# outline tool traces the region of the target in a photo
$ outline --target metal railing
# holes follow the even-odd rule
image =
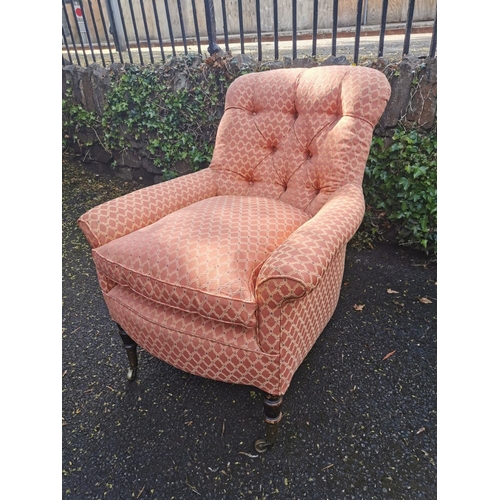
[[[105,67],[114,62],[138,64],[155,64],[182,53],[213,54],[222,50],[242,53],[256,53],[257,59],[278,59],[285,54],[295,59],[300,55],[320,56],[339,55],[347,42],[355,64],[359,63],[365,40],[370,40],[370,54],[375,57],[385,57],[388,37],[399,36],[399,56],[409,55],[412,38],[421,33],[427,33],[427,45],[418,54],[435,58],[437,49],[437,15],[435,10],[426,23],[415,22],[416,0],[401,0],[400,16],[407,18],[396,23],[387,16],[395,14],[389,8],[389,0],[383,0],[377,11],[371,11],[371,18],[379,17],[377,24],[368,24],[369,0],[357,0],[355,10],[346,16],[345,10],[346,3],[341,0],[322,1],[318,0],[301,1],[291,0],[284,9],[282,0],[237,0],[237,10],[232,2],[224,0],[62,0],[63,13],[62,46],[63,63],[84,66],[97,63]],[[304,28],[304,4],[309,10],[306,17],[313,20]],[[291,22],[289,31],[282,28]],[[302,16],[299,23],[299,6]]]

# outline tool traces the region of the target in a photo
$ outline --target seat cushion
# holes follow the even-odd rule
[[[117,239],[93,250],[93,257],[98,271],[114,282],[127,287],[146,298],[177,309],[197,313],[204,317],[224,322],[243,325],[252,329],[256,324],[256,310],[255,283],[260,267],[269,255],[294,231],[311,217],[305,212],[279,200],[258,197],[234,196],[218,196],[200,201],[175,212],[144,228]]]

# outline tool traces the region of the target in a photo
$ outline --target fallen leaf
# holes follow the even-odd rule
[[[422,303],[427,304],[431,304],[432,302],[432,301],[425,297],[421,297],[420,299],[419,297],[419,301]]]
[[[237,453],[240,454],[253,458],[257,458],[258,456],[259,455],[255,455],[245,452],[241,451]],[[221,472],[223,472],[222,470]]]
[[[392,294],[397,294],[400,292],[390,289],[389,287],[387,290],[387,293]]]
[[[195,493],[201,496],[201,495],[194,486],[193,486],[188,483],[187,476],[186,479],[186,485]]]
[[[352,307],[357,311],[362,311],[365,306],[364,304],[356,304]]]
[[[385,360],[391,357],[396,351],[397,350],[395,350],[390,352],[381,360]]]
[[[319,470],[323,471],[328,469],[334,466],[333,462],[332,464],[327,465],[327,466]]]

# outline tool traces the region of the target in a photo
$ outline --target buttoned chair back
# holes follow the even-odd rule
[[[337,189],[347,184],[361,184],[371,143],[372,132],[384,109],[389,95],[387,81],[383,73],[364,67],[330,66],[307,69],[283,69],[241,76],[231,85],[226,96],[225,112],[219,126],[214,153],[210,168],[215,171],[219,194],[258,196],[280,199],[314,216]]]

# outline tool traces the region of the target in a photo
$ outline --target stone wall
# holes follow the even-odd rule
[[[425,131],[435,128],[437,117],[437,58],[422,58],[408,57],[397,63],[390,63],[383,58],[364,64],[384,72],[391,84],[392,94],[386,109],[374,132],[378,136],[390,138],[395,127],[415,128]],[[78,140],[71,145],[70,151],[94,171],[116,175],[126,180],[135,179],[147,185],[162,181],[162,171],[153,165],[144,152],[146,147],[139,141],[134,142],[126,151],[108,151],[103,147],[95,130],[83,129],[78,132]],[[69,86],[75,103],[80,105],[86,110],[101,114],[105,108],[106,93],[111,84],[111,73],[122,71],[123,67],[116,63],[108,69],[95,64],[85,68],[78,66],[66,66],[62,68],[62,89],[64,98]],[[250,71],[291,67],[311,67],[319,65],[345,65],[350,63],[343,57],[331,57],[321,62],[308,58],[292,60],[286,57],[279,61],[257,62],[247,55],[240,54],[225,61],[236,71]],[[174,66],[173,88],[178,89],[186,85],[187,78],[179,70],[176,74]],[[200,56],[191,63],[201,71],[207,63]],[[218,104],[222,116],[224,102]],[[182,173],[182,165],[178,165],[176,169]],[[168,64],[175,66],[175,58]]]

